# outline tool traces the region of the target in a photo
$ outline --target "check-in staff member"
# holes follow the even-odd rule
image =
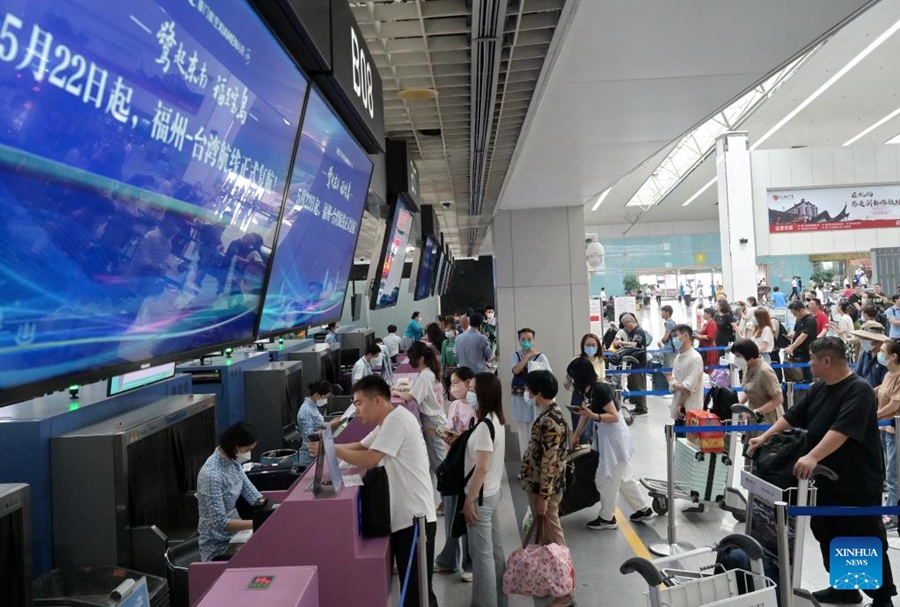
[[[236,510],[236,501],[240,495],[251,505],[263,497],[252,484],[242,469],[242,464],[250,461],[251,451],[257,446],[257,435],[254,427],[245,422],[240,422],[224,430],[220,436],[218,446],[202,467],[197,478],[197,494],[199,513],[198,531],[201,561],[209,561],[225,552],[234,533],[254,528],[252,521],[240,519]]]
[[[332,392],[332,385],[326,381],[314,381],[307,386],[309,395],[303,402],[298,413],[297,425],[302,441],[298,457],[298,464],[306,469],[315,459],[309,452],[308,438],[319,432],[325,422],[321,409],[327,405]],[[332,429],[336,427],[343,421],[339,417],[331,422]]]
[[[364,377],[373,374],[372,365],[372,361],[380,355],[381,349],[377,344],[373,344],[368,346],[364,354],[354,365],[352,373],[352,382],[355,383]]]

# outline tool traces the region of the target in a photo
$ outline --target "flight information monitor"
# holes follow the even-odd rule
[[[252,340],[269,260],[266,251],[273,246],[308,80],[246,1],[198,2],[179,0],[132,0],[128,2],[5,0],[0,11],[0,122],[0,288],[4,294],[0,330],[0,401],[68,381],[108,376],[111,365],[135,370],[144,362]]]
[[[314,88],[310,93],[280,229],[259,330],[260,335],[278,334],[312,325],[321,325],[341,318],[348,280],[373,167],[373,163],[318,92]]]
[[[372,310],[387,308],[397,305],[399,299],[400,287],[407,248],[411,232],[413,215],[399,198],[393,209],[387,228],[376,275],[372,287],[372,292],[370,298],[370,306]]]
[[[439,252],[439,246],[437,240],[430,234],[425,236],[425,241],[421,253],[414,294],[414,300],[417,301],[427,298],[431,295],[432,283]]]

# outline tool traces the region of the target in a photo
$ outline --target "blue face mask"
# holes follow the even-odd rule
[[[673,345],[676,350],[680,349],[682,345],[682,340],[678,337],[673,337],[672,340]]]
[[[524,340],[520,342],[520,345],[524,351],[526,351],[530,350],[533,346],[533,342],[529,340]]]
[[[478,407],[477,397],[475,392],[469,390],[466,394],[466,400],[468,404],[474,408]]]
[[[524,399],[527,405],[536,406],[536,402],[534,396],[527,392],[524,395]]]
[[[865,352],[869,352],[873,349],[873,345],[871,341],[862,340],[861,339],[860,344],[861,349]]]
[[[877,355],[877,362],[884,366],[888,366],[889,362],[887,356],[884,352],[879,352]]]
[[[587,346],[584,348],[584,352],[587,356],[592,357],[593,357],[597,355],[598,349],[596,346]]]

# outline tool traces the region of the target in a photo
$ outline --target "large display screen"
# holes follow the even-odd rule
[[[430,234],[425,236],[425,242],[422,249],[420,257],[420,262],[417,275],[414,296],[414,300],[417,301],[427,298],[431,295],[432,284],[439,251],[439,246],[437,240]]]
[[[373,163],[317,91],[310,92],[293,169],[260,324],[260,334],[267,335],[339,320],[342,314],[348,280],[373,167]]]
[[[408,245],[412,228],[413,215],[399,198],[394,207],[387,229],[380,260],[380,269],[377,273],[374,280],[370,300],[370,308],[374,310],[386,308],[397,305],[399,298],[400,286],[406,255],[406,249]]]
[[[128,2],[5,0],[0,11],[0,216],[0,293],[0,401],[10,401],[13,386],[22,394],[39,381],[45,390],[63,381],[99,376],[99,369],[132,364],[221,344],[252,340],[262,291],[308,82],[255,12],[243,1],[212,3],[188,0],[132,0]]]
[[[443,251],[434,282],[433,294],[438,296],[442,295],[443,289],[443,282],[446,276],[446,273],[449,267],[449,258],[445,250]]]

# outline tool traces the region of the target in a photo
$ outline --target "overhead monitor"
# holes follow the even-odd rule
[[[313,89],[309,95],[276,247],[259,329],[259,335],[274,335],[339,320],[342,315],[348,281],[373,167],[373,163],[317,90]]]
[[[0,133],[0,286],[4,295],[0,337],[0,401],[8,402],[67,385],[108,377],[112,368],[124,372],[221,346],[250,342],[256,327],[269,260],[266,250],[274,241],[308,80],[246,1],[210,3],[159,0],[50,2],[7,0],[0,37],[0,89],[4,100]]]
[[[433,270],[432,272],[431,283],[429,290],[431,295],[433,296],[437,294],[436,290],[438,283],[438,278],[444,263],[444,252],[443,248],[439,246],[437,250],[437,255]]]
[[[450,284],[455,270],[455,262],[450,262],[445,275],[443,282],[441,294],[442,295],[446,294],[449,289]]]
[[[107,393],[109,397],[174,377],[176,369],[174,361],[160,365],[152,366],[148,365],[144,368],[128,373],[111,377],[108,381]]]
[[[370,309],[374,310],[386,308],[397,305],[399,298],[401,280],[414,217],[403,201],[398,198],[392,210],[372,284],[370,298]]]
[[[425,239],[419,259],[418,269],[416,277],[414,296],[414,301],[418,301],[430,297],[432,288],[433,276],[439,252],[439,246],[437,241],[432,235],[428,234]]]

